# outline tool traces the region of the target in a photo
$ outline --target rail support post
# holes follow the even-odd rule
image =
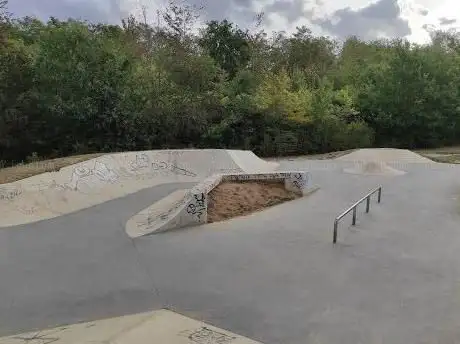
[[[369,195],[366,200],[366,213],[369,213],[370,209],[370,195]]]
[[[338,220],[335,220],[334,225],[333,239],[333,243],[336,244],[337,240],[338,226]]]
[[[378,203],[381,203],[382,187],[381,186],[378,191]]]
[[[357,211],[357,207],[356,205],[353,209],[353,214],[352,225],[355,226],[356,224],[356,217]]]

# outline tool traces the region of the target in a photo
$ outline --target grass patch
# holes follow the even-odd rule
[[[424,156],[436,162],[440,163],[459,164],[460,164],[460,154],[452,154],[448,155],[439,155],[435,156],[425,155]]]
[[[319,154],[292,156],[274,157],[265,158],[263,159],[269,161],[284,160],[294,160],[298,159],[317,160],[326,160],[335,159],[342,156],[349,154],[357,150],[358,149],[349,149],[351,150],[338,151],[320,154]]]
[[[460,164],[460,153],[453,153],[449,154],[443,153],[427,153],[417,152],[421,155],[433,161],[440,163],[456,164]]]
[[[444,147],[431,149],[419,150],[415,152],[427,158],[439,163],[460,164],[460,146],[454,146],[450,147]]]

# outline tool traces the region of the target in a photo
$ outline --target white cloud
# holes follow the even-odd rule
[[[339,37],[354,35],[369,39],[383,35],[388,37],[405,36],[416,42],[425,42],[429,36],[424,28],[427,24],[433,27],[446,28],[455,27],[457,19],[460,23],[460,1],[456,0],[183,0],[190,4],[205,5],[206,9],[203,13],[203,20],[220,19],[226,18],[242,26],[247,26],[253,23],[254,16],[261,11],[265,12],[266,20],[265,24],[268,31],[275,30],[293,31],[298,25],[307,25],[315,34],[330,34]],[[42,19],[46,19],[50,16],[61,18],[75,17],[92,21],[117,23],[130,12],[140,17],[142,10],[145,5],[151,21],[156,23],[156,10],[164,6],[166,0],[10,0],[9,10],[18,16],[35,15]]]

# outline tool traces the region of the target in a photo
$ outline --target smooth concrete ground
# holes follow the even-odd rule
[[[321,189],[313,195],[244,218],[130,240],[122,229],[126,220],[155,199],[160,199],[184,184],[161,186],[56,219],[0,231],[0,336],[33,329],[166,307],[267,344],[296,343],[359,344],[457,343],[460,339],[460,200],[460,166],[415,164],[393,167],[408,171],[407,175],[391,177],[368,176],[345,174],[341,169],[352,166],[349,162],[296,160],[281,162],[280,169],[308,169]],[[334,247],[331,242],[333,218],[354,201],[380,183],[384,189],[382,204],[372,203],[370,215],[359,211],[357,227],[350,227],[350,218],[345,218],[339,229],[339,243]]]

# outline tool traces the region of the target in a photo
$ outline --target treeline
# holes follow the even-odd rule
[[[0,8],[0,160],[8,162],[21,160],[31,156],[51,157],[90,152],[195,147],[250,149],[263,156],[302,154],[371,146],[418,148],[460,143],[460,38],[454,33],[436,32],[429,45],[414,45],[402,40],[365,42],[353,37],[341,43],[326,37],[316,37],[304,26],[291,35],[280,33],[269,35],[255,23],[255,30],[242,30],[229,21],[212,21],[203,26],[198,34],[192,28],[196,22],[195,9],[170,3],[168,9],[159,14],[158,25],[153,26],[132,17],[126,19],[121,26],[88,23],[72,20],[62,21],[52,18],[46,23],[32,18],[10,18],[6,13],[6,1],[2,0]]]

